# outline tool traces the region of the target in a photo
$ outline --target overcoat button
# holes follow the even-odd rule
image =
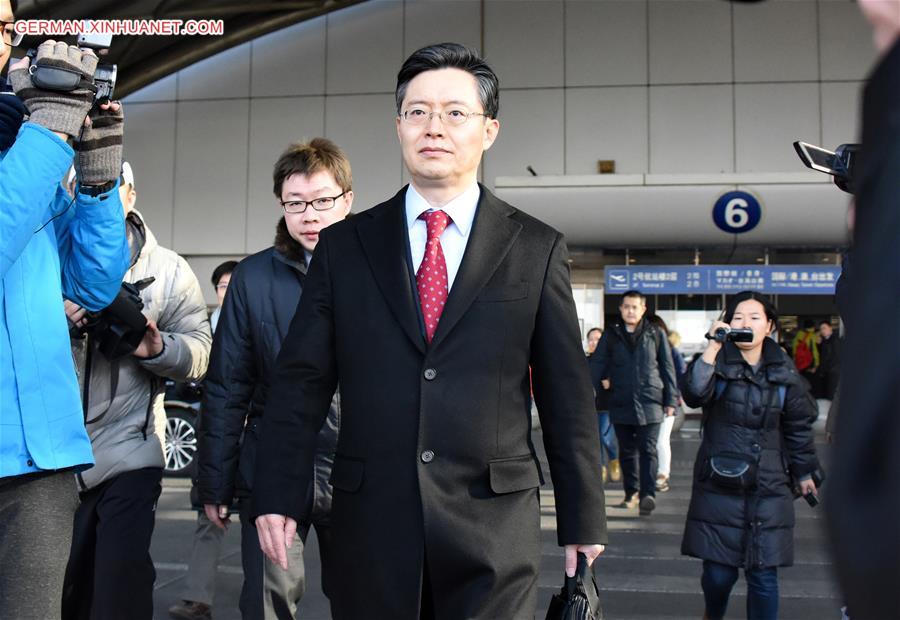
[[[427,368],[424,372],[424,378],[429,381],[434,380],[437,374],[437,373],[435,369],[431,368]]]
[[[421,457],[420,457],[423,463],[430,463],[434,458],[434,452],[430,450],[426,450],[422,452]]]

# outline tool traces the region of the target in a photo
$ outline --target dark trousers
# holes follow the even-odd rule
[[[19,476],[0,479],[0,619],[33,620],[45,620],[59,617],[61,596],[66,566],[72,535],[72,522],[78,503],[78,496],[74,473],[70,471]]]
[[[776,567],[744,570],[747,583],[747,593],[746,614],[748,620],[778,620],[778,603],[779,593]],[[719,620],[725,616],[731,591],[738,577],[738,568],[704,560],[701,584],[704,594],[707,617],[711,620]]]
[[[249,520],[249,501],[242,501],[240,510],[242,563],[244,576],[239,602],[242,618],[246,620],[268,620],[275,618],[282,620],[292,620],[296,617],[297,603],[305,592],[305,575],[303,553],[311,524],[299,524],[296,538],[292,547],[287,550],[289,569],[285,571],[265,557],[261,549],[256,528]],[[330,598],[331,548],[331,528],[323,521],[314,523],[320,554],[323,593]]]
[[[642,425],[614,424],[619,448],[619,457],[625,494],[630,497],[639,492],[639,497],[651,496],[655,497],[655,485],[658,467],[657,444],[660,422]]]
[[[162,468],[146,468],[120,474],[95,488],[81,494],[81,503],[75,516],[71,550],[63,590],[62,618],[66,620],[118,620],[126,617],[132,620],[151,620],[153,613],[153,589],[155,571],[149,550],[154,527],[156,504],[161,491]]]

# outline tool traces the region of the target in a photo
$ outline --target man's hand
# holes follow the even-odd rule
[[[92,50],[82,50],[76,46],[52,40],[47,40],[37,47],[36,64],[65,70],[78,75],[83,83],[72,91],[64,92],[44,89],[34,84],[33,77],[28,70],[30,61],[26,58],[10,67],[9,78],[14,90],[30,112],[30,120],[50,130],[67,137],[77,138],[85,118],[94,101],[94,94],[86,85],[92,80],[99,59]]]
[[[611,385],[610,380],[608,379],[601,379],[601,384],[604,390],[609,390]]]
[[[666,417],[670,417],[675,415],[675,408],[673,407],[669,406],[664,408],[664,413]]]
[[[227,528],[230,523],[229,506],[225,505],[209,504],[204,504],[204,511],[208,519],[215,525],[223,530],[227,530]]]
[[[144,359],[154,357],[163,351],[164,345],[161,334],[156,324],[153,320],[148,320],[147,325],[147,330],[141,342],[132,354],[136,357]]]
[[[65,313],[69,321],[75,326],[80,328],[84,326],[87,321],[85,317],[86,313],[86,310],[68,299],[64,299],[64,307]]]
[[[808,479],[799,482],[801,494],[805,496],[811,493],[817,497],[817,489],[815,484],[812,479]]]
[[[577,569],[577,556],[578,552],[584,553],[587,558],[587,562],[590,567],[596,558],[603,553],[605,549],[604,545],[589,544],[585,545],[565,545],[565,572],[568,577],[574,577]]]
[[[297,522],[291,518],[275,514],[267,514],[257,517],[255,523],[261,548],[267,557],[274,563],[278,565],[285,571],[289,568],[287,553],[287,549],[291,547],[297,531]]]
[[[85,120],[85,128],[82,133],[81,140],[75,144],[77,159],[76,169],[79,175],[79,180],[82,185],[102,185],[118,178],[121,173],[123,145],[124,117],[121,103],[115,101],[93,107]]]

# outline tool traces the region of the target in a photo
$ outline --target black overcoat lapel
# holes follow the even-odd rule
[[[506,256],[522,228],[521,224],[509,218],[516,210],[495,197],[483,186],[479,184],[481,192],[478,208],[463,258],[431,345],[436,348],[465,313]]]
[[[381,208],[375,208],[376,213],[365,212],[356,217],[365,218],[357,227],[358,236],[379,288],[395,317],[409,338],[421,353],[425,354],[425,342],[419,325],[418,312],[407,264],[407,250],[409,242],[405,230],[405,187]]]

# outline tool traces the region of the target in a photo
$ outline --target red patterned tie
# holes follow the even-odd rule
[[[424,318],[427,343],[431,343],[445,305],[448,295],[448,280],[446,263],[440,240],[440,236],[450,223],[450,218],[443,210],[424,212],[418,219],[424,219],[427,227],[427,239],[424,256],[416,274],[416,280],[420,303]]]

